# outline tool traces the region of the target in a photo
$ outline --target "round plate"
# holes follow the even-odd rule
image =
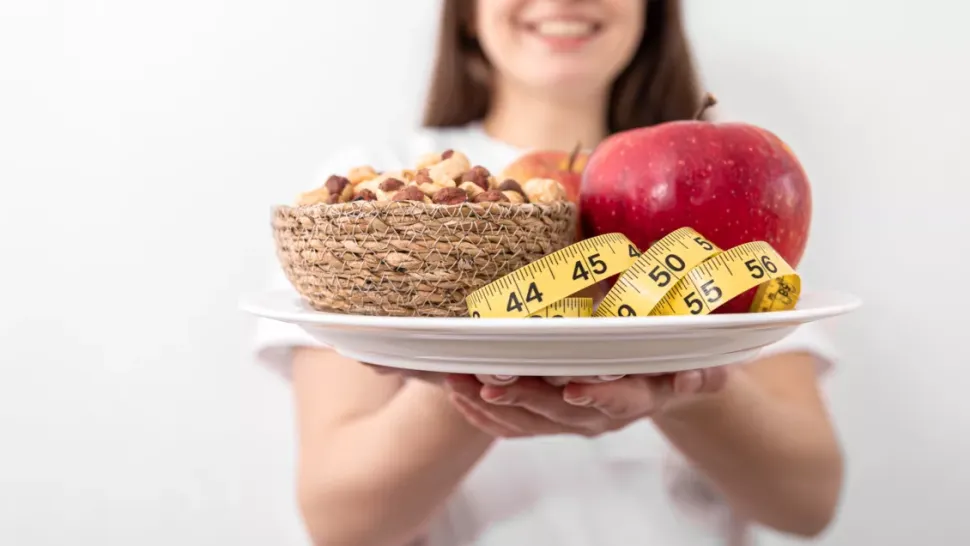
[[[762,348],[784,338],[799,325],[848,313],[861,305],[859,298],[838,292],[804,292],[795,310],[781,312],[692,316],[589,318],[562,318],[538,320],[359,316],[315,311],[290,290],[252,294],[241,299],[241,309],[257,316],[298,325],[320,341],[346,357],[373,364],[418,370],[472,374],[562,376],[662,373],[740,363],[755,357]]]

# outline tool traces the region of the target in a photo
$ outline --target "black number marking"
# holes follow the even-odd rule
[[[745,262],[745,266],[751,273],[752,278],[758,279],[764,277],[765,273],[762,267],[757,264],[757,259],[752,259]]]
[[[480,318],[481,316],[479,312],[477,311],[473,311],[471,316],[474,318]]]
[[[687,305],[692,315],[696,315],[700,314],[703,310],[703,302],[697,297],[695,292],[691,292],[686,296],[684,297],[684,301]]]
[[[665,263],[668,269],[672,271],[677,272],[681,271],[685,269],[686,265],[682,258],[681,258],[675,254],[669,254],[665,259]]]
[[[700,287],[702,291],[706,297],[707,301],[712,304],[715,303],[721,299],[723,295],[721,289],[714,284],[715,280],[709,280]]]
[[[606,263],[599,259],[599,253],[591,255],[587,258],[594,274],[601,275],[607,271],[607,267]]]
[[[636,258],[641,256],[641,254],[636,247],[631,244],[629,246],[629,256],[633,258]]]
[[[507,311],[511,312],[516,311],[522,311],[523,306],[515,292],[511,292],[509,296],[507,307]]]
[[[581,278],[584,280],[589,280],[589,273],[584,266],[582,260],[577,260],[575,264],[572,280],[576,280]]]
[[[531,282],[526,295],[526,302],[530,302],[535,301],[541,303],[543,298],[543,294],[539,291],[535,282]]]
[[[563,318],[563,315],[553,315],[552,319],[553,318]]]
[[[624,304],[618,308],[617,312],[617,316],[637,316],[635,311],[630,305]]]
[[[771,273],[777,273],[778,270],[776,266],[770,259],[768,256],[764,255],[761,259],[762,264],[767,271]]]
[[[662,267],[658,265],[653,268],[653,270],[649,273],[649,277],[657,283],[658,287],[665,287],[670,283],[671,279],[671,275],[666,271],[660,268]]]
[[[694,238],[694,241],[705,250],[712,251],[714,247],[709,241],[703,239],[703,238],[699,236]]]

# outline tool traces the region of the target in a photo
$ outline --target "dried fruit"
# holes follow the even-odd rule
[[[395,178],[387,178],[378,185],[379,189],[386,192],[399,190],[405,186],[405,182]]]
[[[534,178],[526,182],[523,186],[524,191],[530,202],[535,203],[549,203],[566,200],[567,196],[564,187],[557,181],[552,179]]]
[[[425,195],[421,190],[414,186],[407,186],[396,192],[392,198],[393,201],[425,201]]]
[[[353,168],[349,171],[347,177],[350,182],[355,185],[377,177],[379,175],[370,165]]]
[[[351,201],[373,201],[377,200],[377,195],[372,191],[368,189],[363,189],[356,193]]]
[[[477,203],[486,202],[509,202],[508,197],[498,190],[487,190],[479,194],[473,198],[473,202]]]
[[[468,201],[468,194],[462,189],[448,187],[450,188],[441,188],[433,195],[432,200],[434,203],[448,205],[460,204]]]

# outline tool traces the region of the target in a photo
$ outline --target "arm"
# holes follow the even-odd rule
[[[758,360],[730,374],[724,387],[716,393],[698,395],[670,405],[653,418],[657,426],[677,448],[720,488],[736,511],[756,521],[784,532],[813,537],[825,529],[833,516],[842,484],[842,458],[836,437],[817,389],[813,356],[801,353],[787,353]]]
[[[385,376],[327,350],[302,349],[294,354],[293,373],[299,439],[299,502],[305,523],[315,543],[328,545],[363,544],[370,546],[403,546],[419,534],[422,527],[491,444],[491,438],[469,424],[451,405],[444,390],[420,381],[403,382],[398,376]]]

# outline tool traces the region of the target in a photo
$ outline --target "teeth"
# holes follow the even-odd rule
[[[592,23],[577,21],[546,21],[537,24],[536,29],[539,34],[555,37],[579,37],[588,35],[592,33],[595,27]]]

